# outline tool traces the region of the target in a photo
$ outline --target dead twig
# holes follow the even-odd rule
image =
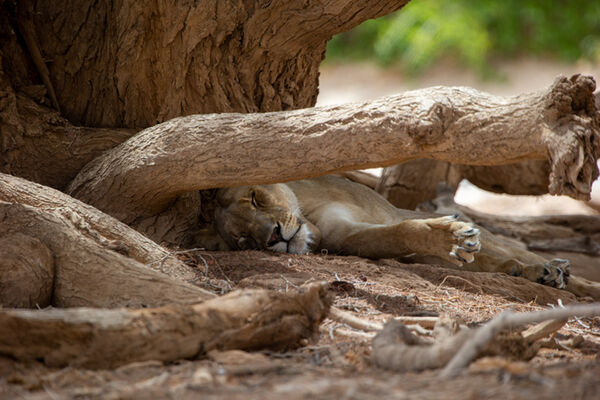
[[[566,323],[568,319],[560,319],[556,320],[548,320],[533,326],[522,332],[522,335],[524,339],[531,343],[547,336],[554,333],[563,327]]]
[[[439,319],[438,317],[419,317],[401,316],[399,317],[394,317],[394,320],[401,322],[406,325],[419,325],[421,327],[427,329],[433,329],[435,325]]]
[[[333,320],[345,324],[353,328],[369,332],[382,330],[383,326],[380,324],[371,322],[354,316],[350,314],[335,307],[330,307],[329,317]]]

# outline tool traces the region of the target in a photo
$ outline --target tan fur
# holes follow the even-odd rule
[[[455,216],[439,216],[398,209],[370,188],[337,176],[326,176],[318,178],[281,184],[220,189],[217,197],[216,228],[230,249],[264,249],[294,253],[304,253],[325,249],[331,253],[363,256],[371,258],[410,257],[417,261],[430,261],[461,266],[474,271],[503,272],[555,287],[565,288],[569,277],[569,264],[567,260],[556,259],[549,261],[514,244],[499,239],[490,233],[469,223],[458,221]],[[600,298],[600,285],[575,278],[572,287],[574,293]]]

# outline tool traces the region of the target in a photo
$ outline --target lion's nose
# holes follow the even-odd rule
[[[281,233],[281,226],[279,222],[278,222],[273,231],[267,243],[267,247],[270,247],[284,240]]]

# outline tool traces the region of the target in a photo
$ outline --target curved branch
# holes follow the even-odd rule
[[[593,93],[595,83],[592,77],[575,76],[570,79],[561,76],[547,91],[512,97],[498,97],[467,88],[437,87],[413,91],[369,102],[262,114],[223,114],[199,115],[177,118],[144,130],[124,143],[88,164],[69,186],[68,191],[76,197],[126,222],[140,216],[155,214],[163,209],[180,193],[199,189],[297,180],[339,171],[391,165],[415,158],[432,158],[456,163],[476,165],[500,165],[528,159],[551,159],[550,193],[565,193],[574,197],[588,198],[591,183],[598,173],[595,162],[600,156],[599,115],[595,107]]]

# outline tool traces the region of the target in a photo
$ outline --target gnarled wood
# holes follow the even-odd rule
[[[178,118],[145,130],[92,162],[77,176],[68,189],[71,194],[126,222],[131,222],[135,217],[152,215],[164,210],[178,194],[196,189],[288,181],[344,170],[389,165],[416,158],[433,158],[456,163],[498,165],[529,159],[549,158],[552,165],[550,192],[567,194],[577,198],[588,198],[592,181],[598,176],[596,161],[600,156],[600,123],[593,96],[595,85],[592,77],[575,76],[570,79],[560,78],[546,91],[514,97],[497,97],[466,88],[439,87],[414,91],[371,102],[284,112],[245,115],[237,114],[200,115]]]
[[[517,313],[505,311],[479,328],[470,329],[456,326],[451,329],[438,324],[435,329],[442,328],[433,345],[413,334],[401,323],[395,320],[389,321],[373,340],[372,360],[380,367],[398,372],[417,371],[445,367],[441,372],[440,378],[453,378],[475,358],[485,355],[515,356],[519,358],[531,358],[537,350],[532,344],[536,340],[559,329],[564,324],[564,320],[557,324],[556,320],[564,319],[575,316],[600,316],[600,303],[582,305],[571,305],[566,307],[526,313]],[[542,323],[550,320],[552,323],[535,326],[523,335],[499,337],[502,332],[512,328],[520,328],[524,325],[534,323]],[[448,319],[439,321],[448,323]]]
[[[23,246],[11,246],[12,251],[3,252],[0,271],[10,267],[11,273],[16,274],[15,268],[22,270],[35,267],[47,276],[36,279],[20,280],[21,296],[29,297],[48,292],[48,284],[52,289],[51,294],[43,295],[44,301],[32,300],[19,306],[50,305],[65,307],[84,306],[108,307],[133,306],[157,306],[172,302],[187,303],[212,298],[213,294],[183,281],[196,278],[196,272],[173,257],[168,257],[168,251],[132,229],[111,217],[58,191],[11,176],[0,174],[0,239],[12,243],[19,238],[23,238]],[[41,247],[43,255],[49,252],[50,256],[27,261],[33,250]],[[11,299],[3,305],[14,305],[15,298]],[[8,280],[10,275],[3,275],[2,280]]]
[[[242,1],[183,3],[166,0],[156,2],[67,0],[59,2],[24,1],[0,3],[0,167],[0,172],[11,174],[62,190],[88,161],[132,136],[134,131],[120,128],[146,127],[174,117],[196,113],[274,111],[314,106],[318,92],[318,68],[324,56],[326,43],[334,34],[348,30],[367,19],[381,16],[401,8],[409,0],[347,1],[286,1],[282,2]],[[112,127],[116,129],[94,129],[90,127]],[[39,105],[53,105],[52,109]]]
[[[91,368],[112,368],[132,362],[148,360],[170,361],[201,356],[212,350],[244,349],[249,350],[267,348],[276,350],[297,347],[317,333],[319,324],[326,316],[332,299],[327,292],[327,284],[313,284],[286,293],[263,290],[245,290],[233,292],[224,296],[193,305],[172,305],[150,309],[118,309],[112,310],[83,308],[62,310],[57,309],[42,311],[16,310],[0,310],[0,353],[22,360],[40,359],[49,366],[75,365]]]

